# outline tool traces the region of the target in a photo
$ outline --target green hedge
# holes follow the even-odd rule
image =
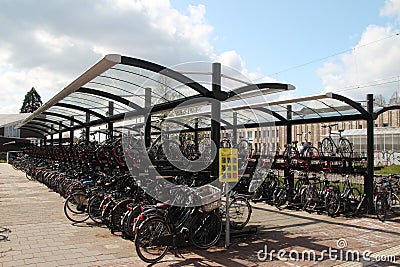
[[[0,162],[4,163],[5,161],[6,163],[6,154],[7,156],[6,152],[0,152]]]
[[[390,166],[387,166],[379,170],[375,170],[374,173],[377,174],[400,174],[400,165],[394,165]]]

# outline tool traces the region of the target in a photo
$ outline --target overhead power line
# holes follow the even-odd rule
[[[332,54],[331,55],[316,59],[297,65],[278,71],[270,74],[268,74],[268,76],[272,76],[280,74],[288,71],[306,66],[314,63],[328,59],[339,55],[347,53],[356,49],[362,48],[373,44],[379,42],[395,37],[400,35],[399,33],[395,33],[395,34],[390,35],[374,41],[368,42],[370,43],[361,44],[355,47],[351,48]]]

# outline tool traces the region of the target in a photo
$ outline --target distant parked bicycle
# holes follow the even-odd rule
[[[333,217],[338,215],[342,213],[355,212],[360,208],[359,204],[363,196],[358,188],[352,185],[349,179],[349,175],[346,175],[345,178],[344,185],[342,193],[340,191],[339,180],[333,181],[334,187],[329,187],[326,196],[325,207],[327,212],[329,216]]]
[[[384,177],[379,181],[375,184],[380,188],[376,191],[375,200],[375,209],[378,219],[382,221],[382,222],[386,220],[388,211],[392,211],[395,215],[400,215],[400,199],[396,191],[399,183],[399,176],[394,176],[390,177]]]
[[[329,132],[327,137],[323,138],[322,142],[319,143],[319,149],[322,156],[329,157],[338,156],[344,158],[348,158],[352,157],[353,153],[353,148],[351,143],[347,138],[343,137],[342,136],[343,129],[340,130],[339,129],[337,133],[332,133],[332,127],[339,125],[337,124],[331,124],[329,125],[323,125],[320,127],[324,128],[328,128]],[[332,135],[334,134],[339,136],[338,142],[337,143],[333,140]]]
[[[292,144],[287,144],[283,153],[283,156],[287,166],[293,168],[308,169],[311,164],[315,164],[315,160],[319,164],[320,157],[318,149],[311,144],[308,140],[308,136],[311,132],[302,133],[297,134],[298,136],[302,136],[304,140],[300,146],[298,146],[298,140],[292,141]]]

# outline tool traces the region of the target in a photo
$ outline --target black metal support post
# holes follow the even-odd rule
[[[58,137],[59,141],[58,139],[59,143],[59,147],[60,146],[62,145],[62,130],[61,132],[62,126],[62,122],[58,122],[60,123],[59,128],[59,139]]]
[[[369,116],[367,119],[367,171],[364,177],[364,192],[366,195],[366,199],[369,211],[372,212],[374,211],[373,200],[373,191],[374,169],[374,122],[373,99],[373,94],[367,94],[367,109]]]
[[[237,133],[237,112],[233,112],[233,119],[232,136],[232,142],[233,146],[235,146],[236,147],[238,142]]]
[[[109,101],[108,116],[110,117],[114,115],[114,103],[113,101]],[[113,136],[113,124],[112,122],[108,122],[108,126],[109,136],[111,139]]]
[[[287,144],[291,144],[292,142],[292,125],[290,121],[291,121],[292,117],[292,107],[291,105],[287,105],[287,117],[288,123],[286,127],[286,142]],[[289,188],[292,189],[294,188],[294,173],[289,170],[290,169],[285,169],[284,171],[284,175],[285,177],[289,177],[288,181],[289,183]],[[290,191],[291,193],[291,190]]]
[[[85,138],[88,143],[90,140],[90,127],[88,126],[86,127],[85,128]],[[90,121],[90,113],[86,113],[86,123],[89,123]]]
[[[216,179],[219,175],[219,154],[220,140],[221,132],[220,134],[221,126],[220,122],[221,120],[221,102],[214,97],[217,95],[221,92],[221,63],[212,63],[212,90],[214,98],[211,103],[211,142],[215,145],[210,148],[216,150],[214,154],[212,150],[212,155],[216,155],[213,161],[211,169],[211,174],[212,180]]]
[[[51,133],[50,138],[50,145],[53,146],[54,144],[54,138],[53,133]],[[54,128],[54,125],[51,125],[52,128]]]
[[[144,134],[145,140],[145,144],[146,148],[149,148],[151,144],[151,115],[149,110],[148,115],[145,125]],[[151,101],[152,95],[151,88],[145,88],[145,108],[150,108],[151,106]]]
[[[72,116],[71,115],[70,127],[71,125],[70,136],[70,140],[69,144],[70,142],[70,147],[72,147],[74,140],[74,132],[73,127],[74,123],[73,121],[74,117]]]

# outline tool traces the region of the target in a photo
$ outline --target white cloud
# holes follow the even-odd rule
[[[213,27],[205,21],[206,9],[204,5],[189,5],[186,13],[182,13],[171,7],[169,0],[114,0],[80,1],[78,5],[67,1],[24,1],[2,0],[0,4],[0,35],[7,38],[0,38],[0,113],[13,113],[18,112],[24,96],[31,87],[35,87],[45,102],[100,59],[106,54],[116,53],[144,59],[168,66],[193,61],[207,61],[218,59],[224,64],[234,68],[250,79],[261,79],[264,77],[258,72],[251,72],[246,69],[245,63],[238,53],[232,50],[216,56],[211,41],[216,37],[212,36]]]
[[[231,51],[226,51],[221,54],[222,55],[214,56],[214,61],[219,62],[223,65],[231,67],[239,73],[240,73],[240,76],[244,76],[241,78],[244,79],[248,82],[260,83],[265,82],[276,82],[276,79],[263,75],[260,70],[253,71],[249,71],[246,67],[246,63],[240,55],[234,50],[229,50]]]
[[[376,25],[369,25],[364,32],[359,42],[351,51],[333,59],[325,63],[323,67],[317,71],[322,80],[324,87],[324,92],[337,92],[357,100],[365,99],[367,93],[381,94],[387,98],[396,90],[399,90],[398,78],[400,73],[400,65],[397,63],[400,62],[400,40],[396,30],[390,25],[385,27]]]
[[[400,91],[400,64],[400,41],[399,30],[395,28],[391,23],[385,26],[373,25],[369,25],[362,34],[361,38],[351,51],[324,63],[323,67],[317,71],[322,80],[324,87],[323,92],[336,92],[357,100],[362,100],[366,98],[366,94],[371,93],[376,95],[381,94],[387,99],[396,91]],[[400,0],[386,0],[384,6],[380,11],[380,15],[390,17],[395,17],[398,21],[400,18]]]

